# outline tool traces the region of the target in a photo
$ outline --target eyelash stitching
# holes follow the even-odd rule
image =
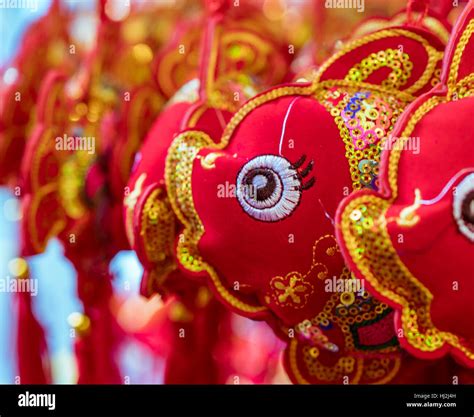
[[[302,191],[308,190],[310,188],[314,185],[316,180],[315,179],[314,177],[311,177],[307,182],[301,185],[299,189]]]
[[[306,159],[306,155],[304,153],[296,162],[292,164],[292,167],[296,170],[302,166]]]
[[[298,178],[301,182],[301,184],[298,190],[303,191],[310,189],[314,185],[316,181],[315,177],[311,177],[306,183],[303,183],[303,179],[307,177],[314,167],[314,160],[311,160],[306,167],[301,170],[299,170],[303,165],[307,157],[304,153],[296,162],[292,164],[292,168],[296,170]]]

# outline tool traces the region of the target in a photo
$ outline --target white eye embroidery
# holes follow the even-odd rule
[[[293,164],[283,157],[272,155],[261,155],[251,160],[244,165],[237,176],[237,181],[236,193],[238,201],[246,213],[257,220],[268,222],[274,222],[289,216],[299,203],[303,191],[314,185],[315,180],[312,176],[304,185],[302,180],[310,173],[314,165],[312,160],[304,169],[299,171],[306,159],[306,155]]]
[[[457,188],[454,196],[453,209],[453,214],[458,225],[459,230],[470,240],[474,243],[474,174],[470,174],[461,181]]]

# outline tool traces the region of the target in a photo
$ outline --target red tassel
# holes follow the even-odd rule
[[[110,302],[112,295],[112,288],[110,276],[106,270],[99,271],[95,268],[89,271],[78,270],[78,293],[84,307],[84,314],[77,324],[76,329],[78,333],[76,341],[76,354],[79,374],[78,383],[83,384],[118,384],[122,383],[118,365],[117,356],[118,345],[121,338],[121,332],[118,326],[110,308]]]
[[[170,353],[167,359],[164,380],[165,384],[219,384],[225,382],[226,376],[219,373],[219,365],[216,360],[216,351],[220,341],[219,334],[220,324],[227,320],[230,313],[222,307],[220,303],[212,298],[203,306],[196,306],[196,302],[186,307],[179,301],[174,301],[174,307],[184,310],[178,318],[171,307],[171,322]]]
[[[21,384],[46,384],[51,383],[51,377],[49,360],[44,331],[34,315],[32,310],[31,295],[29,292],[17,292],[18,308],[17,347],[18,370]],[[27,278],[17,278],[20,279],[29,279]]]

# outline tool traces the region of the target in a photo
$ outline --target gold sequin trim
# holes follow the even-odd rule
[[[472,19],[467,26],[462,35],[457,45],[454,53],[450,71],[448,79],[448,97],[452,96],[457,85],[458,81],[459,72],[459,68],[464,51],[466,47],[469,42],[474,31],[474,19]]]
[[[409,31],[401,29],[391,29],[389,30],[382,30],[368,35],[353,41],[346,44],[335,54],[321,66],[313,82],[314,83],[319,83],[322,76],[327,69],[336,61],[344,55],[364,45],[374,41],[386,38],[399,36],[409,38],[422,44],[428,56],[428,63],[421,77],[412,85],[404,90],[407,93],[413,94],[420,90],[427,85],[432,77],[438,63],[443,57],[443,52],[438,51],[430,45],[426,39],[419,35]]]
[[[144,247],[148,260],[154,264],[152,275],[148,281],[148,289],[150,293],[154,290],[160,290],[160,286],[171,271],[177,268],[174,258],[174,248],[176,224],[175,216],[165,192],[162,188],[156,188],[150,194],[145,201],[141,215],[140,235],[144,243]]]

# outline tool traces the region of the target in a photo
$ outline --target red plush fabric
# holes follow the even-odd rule
[[[199,248],[204,258],[220,272],[222,271],[226,286],[232,288],[234,282],[238,282],[244,293],[247,288],[262,288],[259,292],[260,302],[265,303],[264,298],[269,280],[273,277],[289,273],[288,264],[303,266],[301,273],[306,273],[313,260],[312,248],[316,237],[331,233],[332,227],[331,222],[324,218],[323,209],[318,202],[319,198],[328,212],[333,213],[337,206],[339,195],[319,194],[330,187],[341,191],[349,179],[345,158],[326,158],[330,151],[344,153],[343,142],[324,140],[314,149],[312,141],[305,143],[302,138],[335,138],[340,134],[327,111],[313,99],[302,97],[294,103],[293,110],[287,122],[281,154],[294,163],[303,155],[309,155],[319,173],[334,172],[340,175],[321,175],[316,178],[318,185],[305,193],[298,208],[298,214],[276,223],[258,222],[243,211],[232,191],[238,174],[243,165],[255,155],[278,155],[282,130],[282,124],[277,122],[283,120],[290,104],[296,99],[291,96],[270,102],[255,109],[237,129],[235,138],[226,149],[226,155],[216,160],[216,168],[211,170],[203,169],[199,161],[194,163],[193,184],[198,184],[193,196],[195,207],[207,231],[199,242]],[[297,323],[320,309],[320,299],[316,290],[307,301],[307,309],[282,309],[270,301],[273,310],[288,325]],[[301,219],[313,217],[316,209],[323,221],[307,222]],[[332,268],[336,271],[342,267],[342,259]],[[289,148],[289,139],[295,140],[295,148]],[[257,269],[256,265],[265,265],[264,270]],[[316,276],[321,270],[316,268],[312,273]],[[238,140],[241,138],[257,138],[257,140]],[[201,156],[205,156],[211,151],[202,151]],[[318,121],[317,123],[307,123],[308,119]]]
[[[474,106],[472,77],[474,73],[474,3],[470,2],[456,25],[445,57],[442,84],[428,94],[415,101],[406,111],[396,127],[388,150],[384,151],[381,175],[380,193],[366,192],[355,193],[343,201],[338,210],[338,237],[349,265],[357,276],[366,280],[375,293],[396,309],[396,324],[399,329],[400,343],[411,353],[421,358],[436,358],[450,353],[460,362],[471,369],[474,365],[474,328],[468,319],[474,315],[472,296],[474,289],[472,278],[472,258],[474,254],[474,237],[472,221],[472,199],[474,164],[474,150],[470,119]],[[418,150],[405,147],[400,153],[396,148],[408,143],[403,137],[419,141]],[[380,258],[376,257],[375,245],[386,244],[386,254]],[[359,227],[363,217],[375,221],[370,228]],[[361,219],[358,215],[361,207],[365,207]]]
[[[216,109],[207,109],[205,104],[186,102],[178,102],[165,109],[154,124],[136,158],[136,162],[129,183],[129,187],[132,199],[125,198],[125,211],[126,227],[132,235],[134,247],[146,269],[153,269],[154,265],[145,247],[147,237],[142,234],[142,213],[149,194],[158,188],[164,189],[164,176],[166,152],[178,132],[192,120],[194,114],[200,115],[195,123],[216,138],[222,130],[222,124],[230,119],[230,113]],[[149,295],[147,288],[150,284],[146,279],[142,279],[142,289],[144,294]],[[181,285],[181,278],[178,272],[178,277],[170,282],[176,281],[177,285]],[[172,231],[174,236],[180,227],[177,223],[177,229]],[[133,229],[128,228],[131,224]]]
[[[133,170],[129,184],[133,200],[125,200],[125,211],[126,227],[129,227],[128,216],[133,216],[133,245],[145,269],[141,285],[141,291],[146,297],[157,291],[167,297],[177,297],[180,306],[187,311],[187,316],[182,319],[168,319],[170,348],[166,363],[165,383],[220,383],[225,382],[219,372],[214,354],[218,341],[218,331],[221,323],[226,320],[228,314],[213,297],[203,305],[199,305],[200,287],[179,270],[173,268],[167,273],[160,271],[164,276],[157,281],[154,271],[164,267],[163,260],[154,263],[155,254],[148,249],[149,240],[163,236],[149,236],[143,232],[143,212],[150,194],[158,189],[164,190],[164,175],[166,151],[181,128],[193,122],[217,137],[222,130],[222,126],[230,117],[230,113],[219,109],[207,108],[206,103],[178,102],[165,109],[155,123],[137,156],[136,165]],[[173,240],[181,227],[175,219],[175,227],[167,231],[173,235],[163,237]],[[170,253],[168,263],[174,263],[173,259],[174,255]],[[195,122],[194,114],[200,115]],[[180,335],[184,330],[186,337]]]

